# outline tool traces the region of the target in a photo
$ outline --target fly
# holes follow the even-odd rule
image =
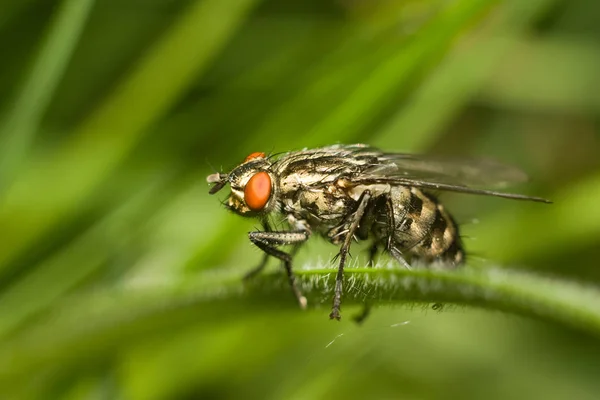
[[[370,266],[379,250],[387,252],[402,265],[410,268],[410,263],[438,264],[452,269],[464,263],[465,255],[457,222],[430,191],[448,191],[550,203],[547,199],[477,188],[483,186],[497,186],[526,180],[526,176],[518,169],[486,160],[452,160],[398,153],[386,153],[362,144],[349,145],[335,145],[321,148],[291,152],[277,156],[269,156],[259,152],[251,154],[228,174],[216,173],[206,177],[209,183],[214,184],[209,193],[214,195],[229,183],[232,192],[225,202],[225,207],[242,216],[259,218],[264,230],[249,232],[249,240],[265,253],[259,265],[246,275],[251,276],[261,271],[271,256],[281,260],[287,274],[291,288],[300,306],[305,309],[307,301],[299,289],[292,268],[292,258],[298,248],[314,234],[321,236],[340,247],[338,255],[339,263],[330,319],[339,319],[343,286],[343,273],[352,240],[371,240]],[[272,216],[285,216],[288,230],[272,230]],[[294,246],[291,252],[284,252],[279,248],[285,245]]]

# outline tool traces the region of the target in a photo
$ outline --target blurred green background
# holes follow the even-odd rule
[[[208,191],[205,176],[222,168],[227,171],[252,151],[276,152],[328,144],[364,142],[387,150],[495,158],[522,167],[531,177],[531,183],[512,190],[556,200],[552,206],[473,196],[442,195],[462,227],[473,264],[528,270],[534,276],[551,276],[557,282],[578,282],[593,293],[588,304],[595,304],[600,282],[600,3],[596,0],[328,0],[2,0],[0,4],[0,321],[0,398],[132,399],[219,398],[312,399],[329,398],[460,399],[597,399],[600,392],[600,328],[580,329],[585,323],[564,324],[501,312],[483,301],[484,308],[456,306],[434,311],[428,303],[376,307],[362,327],[350,321],[357,304],[345,306],[341,323],[327,320],[330,290],[305,313],[298,310],[288,290],[267,301],[248,293],[240,295],[241,276],[261,258],[245,237],[258,223],[229,214]],[[314,238],[295,262],[299,272],[316,264],[325,268],[338,249]],[[278,264],[272,261],[267,275],[279,277]],[[360,266],[365,255],[354,249],[356,265]]]

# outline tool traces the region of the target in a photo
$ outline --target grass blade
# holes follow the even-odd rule
[[[243,21],[246,14],[257,1],[253,0],[236,1],[209,0],[193,2],[173,27],[147,54],[133,71],[117,88],[113,94],[84,122],[71,141],[64,144],[60,150],[45,159],[36,161],[34,166],[25,173],[0,202],[0,223],[4,245],[0,254],[0,272],[7,267],[8,262],[34,240],[50,229],[58,221],[77,208],[79,203],[111,172],[141,138],[144,132],[166,112],[189,87],[191,83],[210,63]]]
[[[34,65],[19,94],[0,134],[0,193],[6,190],[26,156],[35,135],[38,131],[40,122],[66,69],[93,6],[95,0],[64,0],[53,21],[46,38],[42,45]]]

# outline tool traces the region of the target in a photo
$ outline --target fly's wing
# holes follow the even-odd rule
[[[405,154],[384,153],[377,158],[381,164],[365,171],[365,174],[393,176],[408,179],[431,181],[462,186],[497,188],[502,188],[512,184],[525,182],[529,179],[526,174],[517,168],[486,159],[446,159],[429,156],[420,156]]]
[[[397,177],[463,186],[494,188],[506,187],[510,184],[525,182],[528,178],[526,174],[517,168],[491,160],[481,159],[462,159],[445,158],[427,155],[419,155],[400,153],[385,153],[375,148],[362,144],[353,144],[351,145],[335,145],[309,150],[294,152],[294,156],[303,160],[310,159],[321,159],[325,157],[332,157],[344,162],[360,167],[360,172],[364,175]]]
[[[438,190],[494,196],[522,200],[526,200],[549,203],[546,199],[510,193],[499,192],[489,189],[504,187],[510,184],[527,181],[527,175],[517,168],[499,163],[495,161],[482,159],[454,159],[397,153],[383,153],[368,147],[355,148],[354,157],[371,160],[365,163],[359,174],[351,179],[355,183],[385,183],[415,187],[432,190]]]

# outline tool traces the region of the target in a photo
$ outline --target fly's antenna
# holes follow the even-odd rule
[[[227,183],[228,178],[228,174],[219,173],[215,173],[210,175],[206,178],[207,183],[212,184],[216,184],[210,189],[209,194],[214,194],[221,190]]]

